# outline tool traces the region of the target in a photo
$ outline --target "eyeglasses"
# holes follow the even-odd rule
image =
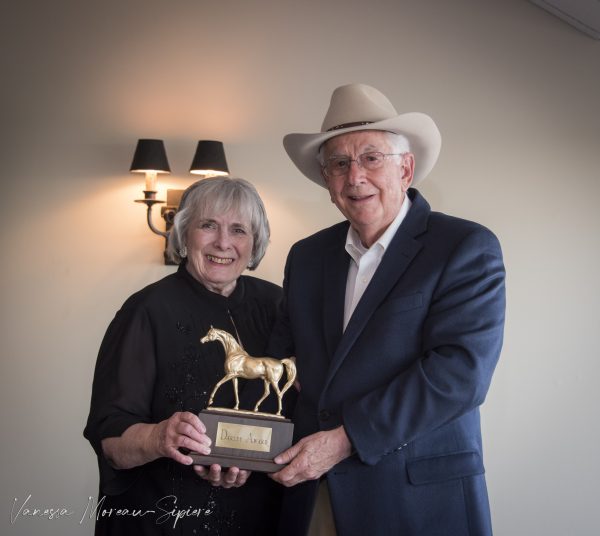
[[[385,157],[390,156],[398,156],[404,153],[365,152],[359,155],[356,159],[352,159],[347,156],[334,156],[330,158],[323,164],[322,169],[327,176],[340,176],[345,175],[350,172],[351,162],[356,162],[358,166],[370,171],[380,168],[383,164]]]

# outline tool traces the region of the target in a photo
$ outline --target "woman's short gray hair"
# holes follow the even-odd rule
[[[213,177],[200,180],[188,187],[183,194],[168,238],[167,253],[172,260],[178,264],[182,262],[183,258],[181,251],[186,245],[186,239],[189,228],[198,218],[209,217],[216,214],[223,214],[232,211],[249,221],[253,238],[253,246],[251,259],[248,267],[251,271],[258,266],[266,251],[270,236],[270,228],[264,205],[255,187],[249,182],[241,178],[219,177]]]

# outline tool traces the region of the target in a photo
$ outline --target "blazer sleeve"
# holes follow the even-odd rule
[[[421,341],[421,353],[408,368],[385,384],[361,397],[345,401],[342,412],[343,423],[353,445],[362,461],[368,464],[375,464],[386,454],[472,410],[484,401],[502,345],[505,308],[505,273],[500,246],[495,236],[484,227],[477,227],[462,240],[447,259],[433,294],[422,328]]]

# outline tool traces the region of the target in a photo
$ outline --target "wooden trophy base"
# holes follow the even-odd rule
[[[201,411],[198,415],[206,427],[208,436],[212,439],[211,455],[203,455],[192,452],[188,454],[194,459],[194,464],[203,465],[219,464],[223,467],[236,467],[247,470],[263,472],[276,472],[285,466],[273,462],[273,458],[291,446],[293,437],[293,423],[288,419],[265,413],[256,413],[248,411],[239,411],[222,408],[211,408]]]

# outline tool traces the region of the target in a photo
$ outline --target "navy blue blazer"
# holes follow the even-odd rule
[[[270,343],[274,356],[295,355],[301,387],[294,415],[296,440],[318,431],[331,429],[343,424],[356,453],[329,470],[327,477],[336,526],[339,535],[475,536],[492,534],[485,480],[478,406],[484,401],[502,345],[505,306],[504,269],[500,245],[492,232],[478,224],[431,211],[427,201],[413,188],[409,192],[413,204],[389,246],[373,278],[343,332],[345,288],[350,258],[344,247],[349,222],[340,223],[296,243],[290,251],[285,270],[283,315]],[[282,535],[306,534],[318,483],[307,482],[287,490],[282,518]]]

